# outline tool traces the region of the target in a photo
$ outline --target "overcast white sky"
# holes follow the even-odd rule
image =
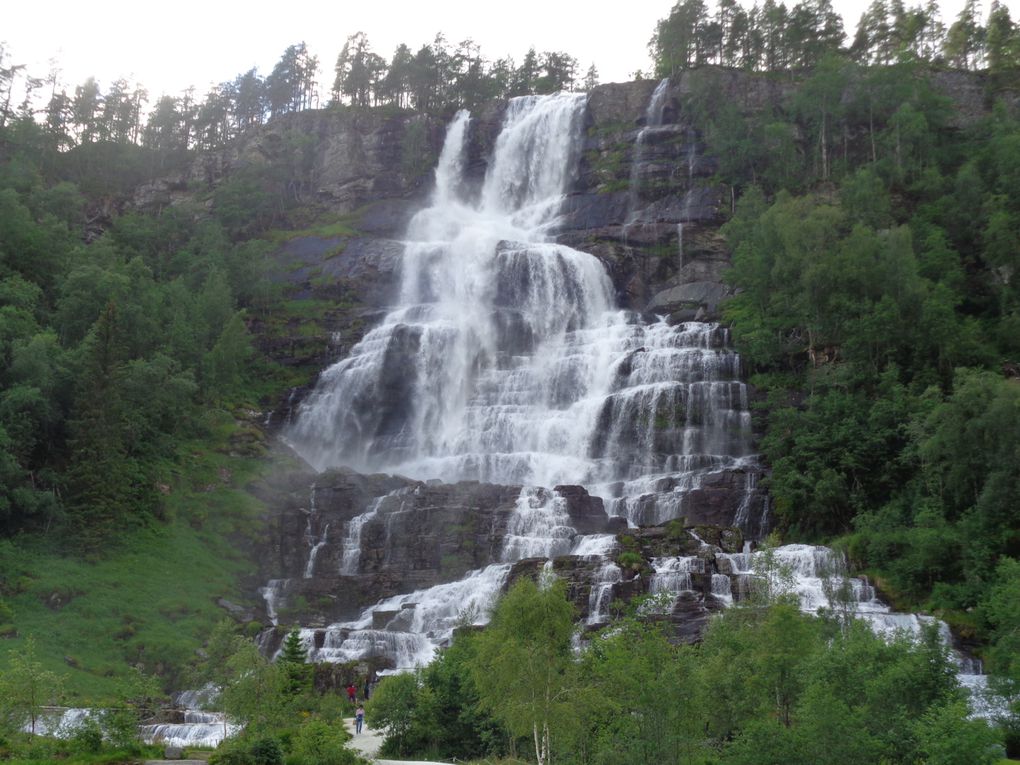
[[[602,82],[629,80],[636,69],[648,70],[647,43],[658,19],[667,15],[675,0],[471,0],[375,0],[319,2],[312,0],[249,0],[181,0],[159,3],[130,0],[31,0],[8,3],[2,14],[0,42],[6,42],[13,62],[26,64],[34,76],[46,76],[50,57],[58,58],[63,83],[69,90],[93,74],[103,87],[122,75],[147,87],[152,103],[161,93],[178,94],[191,84],[201,97],[210,85],[226,80],[254,66],[267,75],[288,45],[304,40],[320,62],[320,81],[329,89],[335,59],[346,38],[357,31],[366,32],[374,50],[388,59],[401,41],[415,49],[442,31],[451,45],[472,37],[490,60],[510,54],[518,63],[527,49],[566,51],[578,59],[582,72],[595,62]],[[833,0],[851,32],[869,0]],[[962,6],[963,0],[941,0],[943,19],[950,22]],[[1020,0],[1005,0],[1011,12]]]

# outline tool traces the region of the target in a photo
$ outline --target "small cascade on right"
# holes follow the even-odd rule
[[[640,192],[643,185],[642,174],[644,168],[645,146],[648,137],[663,125],[665,103],[669,85],[669,78],[663,78],[656,87],[652,94],[644,116],[644,124],[636,135],[631,160],[631,167],[628,188],[627,213],[623,226],[623,238],[627,240],[630,230],[640,219]]]
[[[876,634],[889,638],[903,633],[917,640],[925,629],[934,625],[944,643],[952,648],[952,635],[946,623],[930,615],[895,612],[877,596],[876,590],[866,577],[850,577],[844,557],[827,547],[803,544],[788,544],[769,551],[750,552],[747,545],[742,553],[716,553],[716,564],[720,572],[712,577],[712,591],[729,603],[751,597],[755,588],[765,588],[772,594],[788,592],[796,595],[802,612],[815,615],[827,612],[845,618],[854,618],[867,622]],[[980,662],[954,650],[958,682],[971,693],[971,706],[975,716],[992,717],[999,711],[985,696],[986,681]],[[728,579],[730,590],[721,582]]]
[[[610,615],[609,607],[612,600],[614,585],[622,580],[622,572],[619,566],[611,562],[606,562],[599,567],[595,574],[595,580],[592,585],[589,595],[587,625],[598,625],[609,621]]]

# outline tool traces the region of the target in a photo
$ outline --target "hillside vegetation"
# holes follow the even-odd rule
[[[827,2],[743,9],[721,2],[717,17],[696,0],[685,0],[661,22],[651,45],[658,75],[695,71],[683,111],[719,163],[716,181],[735,190],[732,214],[723,231],[733,254],[726,319],[761,397],[757,412],[778,533],[786,540],[835,543],[896,605],[939,614],[977,647],[1006,698],[1020,699],[1020,214],[1020,123],[1016,94],[1020,33],[1002,4],[980,25],[971,4],[948,29],[926,11],[874,3],[857,38],[848,44]],[[289,295],[273,270],[279,243],[296,234],[350,232],[351,221],[323,213],[314,200],[307,136],[291,133],[275,159],[188,189],[189,201],[160,209],[134,209],[127,203],[138,186],[172,172],[186,176],[192,159],[288,112],[307,108],[315,59],[295,45],[267,79],[250,71],[196,103],[162,99],[143,126],[138,91],[118,82],[103,93],[94,81],[51,102],[44,116],[6,104],[0,123],[0,663],[8,679],[26,655],[64,682],[48,684],[46,701],[119,702],[139,696],[139,671],[148,698],[208,677],[197,672],[228,599],[236,609],[234,679],[268,671],[245,640],[255,599],[246,551],[265,509],[245,488],[270,468],[260,418],[289,387],[309,382],[312,368],[283,365],[259,350],[294,321],[320,320],[326,306]],[[489,632],[459,643],[421,677],[384,683],[372,714],[397,726],[388,747],[461,756],[525,752],[541,761],[634,762],[994,762],[996,734],[967,718],[944,651],[933,638],[920,645],[885,644],[839,619],[809,622],[779,596],[730,613],[713,625],[702,647],[678,649],[640,619],[598,639],[582,667],[569,662],[568,605],[558,588],[510,593]],[[549,53],[489,64],[474,47],[452,51],[441,38],[416,53],[372,58],[367,38],[352,36],[337,62],[333,110],[416,109],[438,116],[492,98],[578,86],[569,56]],[[521,682],[483,670],[515,656],[493,647],[498,635],[546,650],[546,701],[517,700]],[[740,66],[779,86],[775,102],[754,111],[715,97],[714,76]],[[933,83],[978,67],[985,101],[970,111],[955,108]],[[307,702],[270,705],[246,711],[253,735],[276,736]],[[1012,751],[1020,738],[1015,714],[1005,735]],[[8,97],[16,70],[0,60]]]

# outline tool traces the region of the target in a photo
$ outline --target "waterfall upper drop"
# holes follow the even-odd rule
[[[407,232],[399,304],[342,360],[325,370],[286,435],[297,451],[319,470],[344,464],[359,471],[396,473],[420,479],[475,480],[510,485],[582,484],[607,500],[607,510],[636,524],[658,523],[683,513],[686,498],[707,474],[746,467],[753,462],[746,388],[739,380],[739,358],[728,348],[727,331],[715,324],[645,324],[636,314],[618,309],[607,270],[596,257],[552,241],[558,214],[576,169],[586,104],[583,94],[559,94],[511,100],[481,188],[472,190],[463,177],[470,117],[462,110],[450,124],[438,165],[432,204],[414,217]]]

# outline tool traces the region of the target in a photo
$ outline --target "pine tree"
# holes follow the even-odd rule
[[[299,630],[295,627],[288,634],[283,644],[280,655],[277,660],[286,677],[287,692],[292,695],[297,695],[309,687],[312,674],[312,667],[307,662],[307,652],[301,641]]]
[[[155,492],[150,468],[132,454],[130,418],[123,391],[124,343],[116,306],[110,302],[85,340],[85,357],[73,418],[70,423],[71,462],[67,476],[70,497],[71,525],[80,547],[93,552],[100,547],[110,529],[138,519],[155,509]]]

